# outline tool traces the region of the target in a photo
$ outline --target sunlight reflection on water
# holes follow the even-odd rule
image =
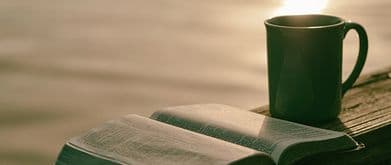
[[[312,1],[304,0],[283,0],[281,5],[273,14],[274,16],[281,15],[288,15],[296,14],[294,15],[303,14],[311,14],[322,13],[323,9],[327,8],[328,0],[310,0]]]
[[[140,0],[118,1],[99,0],[94,2],[73,0],[57,2],[52,0],[28,1],[2,0],[0,7],[4,11],[0,18],[2,23],[0,50],[1,74],[0,78],[1,104],[0,115],[2,124],[0,134],[0,164],[52,164],[61,147],[67,139],[93,127],[97,124],[128,114],[148,116],[159,108],[178,105],[202,103],[221,103],[248,109],[268,103],[267,79],[266,36],[263,20],[275,15],[292,14],[325,13],[356,21],[364,26],[368,33],[370,42],[368,58],[362,73],[367,73],[390,65],[391,37],[390,24],[385,18],[391,17],[391,1],[387,0],[371,1],[299,0],[257,1],[228,1],[166,0],[144,1]],[[344,42],[343,69],[345,76],[350,73],[357,57],[358,41],[355,32],[349,32]]]

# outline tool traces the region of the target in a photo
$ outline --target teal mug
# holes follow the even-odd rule
[[[341,110],[341,99],[348,89],[351,88],[358,77],[364,65],[367,56],[368,44],[367,34],[362,26],[356,23],[346,21],[338,17],[326,15],[288,15],[267,19],[265,23],[267,34],[267,56],[270,110],[271,116],[296,122],[305,123],[320,123],[337,118]],[[346,81],[342,83],[342,56],[343,40],[348,31],[354,29],[359,35],[359,54],[355,66]]]

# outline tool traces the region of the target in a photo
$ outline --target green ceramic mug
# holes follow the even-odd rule
[[[271,18],[265,21],[267,36],[267,54],[270,108],[271,116],[301,123],[318,123],[333,119],[337,117],[341,110],[341,100],[346,91],[351,88],[358,77],[364,65],[367,56],[368,44],[367,35],[363,27],[356,23],[346,21],[338,17],[326,15],[290,15]],[[354,29],[359,35],[359,55],[355,66],[352,72],[346,81],[342,83],[342,56],[343,40],[345,36],[350,29]]]

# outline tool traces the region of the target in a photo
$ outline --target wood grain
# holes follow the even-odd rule
[[[343,99],[343,109],[338,119],[318,126],[318,127],[345,132],[354,137],[374,130],[380,128],[391,125],[391,66],[385,69],[372,74],[365,75],[361,77]],[[255,112],[267,115],[271,115],[268,110],[270,108],[266,105],[250,110]]]
[[[312,157],[303,160],[303,164],[384,164],[391,163],[390,157],[391,153],[390,149],[391,145],[390,138],[391,140],[391,67],[389,67],[367,75],[361,76],[354,86],[346,95],[343,100],[343,110],[337,119],[324,124],[318,125],[318,127],[338,131],[342,131],[350,135],[361,144],[365,146],[364,148],[356,151],[341,153],[325,154]],[[254,112],[269,115],[269,107],[266,105],[250,110]],[[329,161],[322,161],[324,160],[331,160]]]

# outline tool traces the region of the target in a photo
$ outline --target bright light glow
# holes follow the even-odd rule
[[[289,15],[308,14],[312,14],[321,13],[324,8],[326,8],[328,1],[329,0],[283,0],[283,3],[281,7],[277,9],[275,13],[274,12],[274,16],[279,15]]]

